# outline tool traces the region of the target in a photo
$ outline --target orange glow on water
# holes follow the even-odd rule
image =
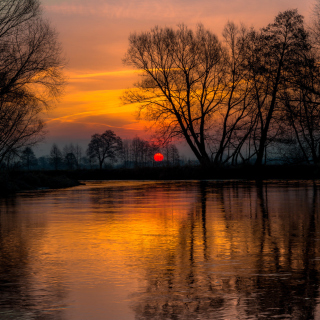
[[[2,300],[8,293],[17,304],[23,298],[22,312],[26,304],[30,315],[46,312],[47,317],[62,312],[61,319],[75,320],[92,318],[96,320],[133,319],[142,318],[141,311],[152,309],[158,319],[164,319],[163,310],[171,306],[166,312],[180,314],[182,319],[251,319],[248,315],[263,313],[268,318],[283,315],[282,302],[298,310],[305,302],[306,297],[318,306],[318,285],[313,272],[320,272],[320,243],[314,239],[319,232],[318,192],[302,187],[291,189],[287,187],[280,189],[269,187],[262,192],[254,186],[222,186],[215,182],[138,182],[91,182],[73,189],[27,193],[10,202],[0,201],[0,230],[2,236],[0,250],[0,267],[11,265],[2,276],[8,278],[7,285],[2,288]],[[24,293],[21,298],[19,290],[13,290],[15,285],[23,283]],[[287,289],[298,284],[303,289],[294,293]],[[277,289],[277,300],[270,292]],[[265,305],[270,303],[274,307],[266,310]],[[309,273],[305,271],[308,266],[313,270]]]
[[[26,193],[11,201],[0,201],[0,229],[1,233],[0,262],[7,285],[2,287],[0,305],[8,294],[17,305],[22,299],[21,312],[26,304],[30,317],[47,312],[47,318],[58,318],[57,314],[61,311],[60,318],[71,320],[86,319],[105,320],[142,318],[141,312],[152,309],[157,319],[164,319],[162,312],[181,315],[181,319],[248,319],[260,312],[268,318],[283,316],[282,303],[298,310],[303,308],[307,297],[318,309],[318,284],[316,280],[320,271],[320,244],[318,240],[320,215],[319,208],[319,192],[310,187],[280,188],[269,186],[261,191],[255,184],[240,186],[233,182],[228,186],[223,186],[217,182],[202,181],[152,182],[113,181],[109,182],[88,182],[86,186],[80,186],[72,189]],[[14,287],[17,283],[24,285],[23,297]],[[298,283],[302,290],[287,290]],[[277,300],[271,293],[277,290]],[[267,304],[272,304],[273,308],[265,309]]]

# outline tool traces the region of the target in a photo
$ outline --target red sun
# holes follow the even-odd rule
[[[163,161],[164,156],[160,153],[156,153],[154,156],[154,160],[158,162]]]

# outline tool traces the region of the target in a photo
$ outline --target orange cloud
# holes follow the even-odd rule
[[[107,90],[103,89],[97,90],[97,86],[103,88],[106,81],[111,81],[117,77],[122,79],[122,83],[132,83],[132,78],[136,78],[137,72],[130,70],[122,70],[115,72],[85,73],[70,71],[68,75],[69,80],[69,84],[65,95],[55,109],[50,111],[45,119],[50,140],[56,138],[61,140],[63,137],[75,139],[90,139],[91,135],[95,133],[101,133],[108,129],[112,130],[123,138],[132,138],[137,135],[141,136],[145,136],[145,123],[137,121],[135,116],[136,106],[132,105],[123,105],[119,97],[124,93],[122,89]],[[85,85],[85,90],[81,87]]]

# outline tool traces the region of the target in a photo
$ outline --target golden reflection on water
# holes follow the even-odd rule
[[[282,319],[320,319],[319,302],[320,241],[319,226],[319,186],[311,182],[270,182],[263,184],[236,182],[191,181],[143,182],[114,182],[87,182],[86,186],[63,190],[26,193],[9,199],[0,199],[0,319],[108,320],[199,319],[268,319],[275,317]]]

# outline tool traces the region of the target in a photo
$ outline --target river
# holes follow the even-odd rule
[[[263,183],[235,181],[87,181],[85,185],[67,189],[26,192],[7,198],[0,199],[0,320],[121,320],[212,319],[216,320],[255,319],[320,319],[320,182],[304,181],[270,181]]]

